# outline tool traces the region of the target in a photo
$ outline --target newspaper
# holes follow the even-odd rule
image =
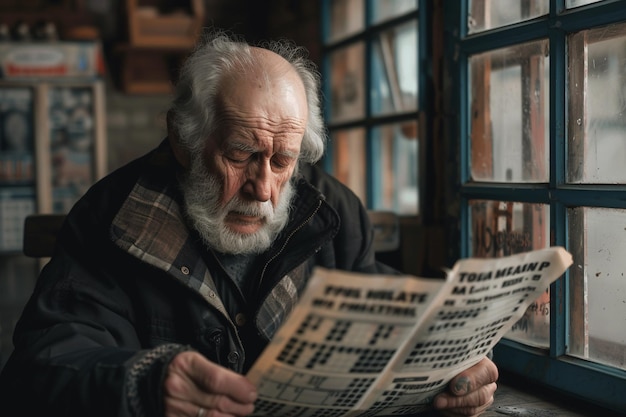
[[[539,296],[572,264],[572,256],[562,247],[552,247],[502,258],[490,259],[469,258],[457,261],[445,280],[404,276],[367,275],[317,268],[301,300],[248,373],[248,377],[257,387],[259,395],[254,415],[280,417],[375,416],[409,415],[431,409],[433,397],[446,388],[447,383],[458,373],[482,360],[523,314],[527,307]]]

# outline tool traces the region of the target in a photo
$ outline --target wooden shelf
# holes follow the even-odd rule
[[[140,0],[126,0],[126,7],[128,23],[128,43],[117,45],[115,51],[121,57],[121,70],[120,83],[124,92],[134,94],[164,94],[172,92],[172,81],[173,69],[177,69],[198,40],[204,21],[204,5],[203,0],[189,0],[189,10],[177,9],[171,12],[162,13],[149,4],[140,4]],[[178,7],[180,2],[173,2],[173,7]]]
[[[167,47],[158,48],[146,47],[137,47],[126,44],[117,46],[115,50],[120,59],[121,69],[119,80],[120,86],[125,93],[134,94],[168,94],[172,92],[173,86],[172,81],[175,69],[179,68],[187,54],[189,50]]]
[[[190,0],[190,9],[188,14],[183,10],[179,10],[168,13],[160,13],[155,7],[139,5],[139,0],[126,0],[128,19],[129,42],[132,46],[143,47],[154,47],[159,48],[166,47],[186,49],[192,48],[200,34],[204,19],[204,4],[202,0]]]

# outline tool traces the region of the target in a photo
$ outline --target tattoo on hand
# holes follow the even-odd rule
[[[466,377],[460,377],[456,382],[454,386],[454,393],[457,394],[461,394],[463,395],[469,393],[471,389],[470,379]]]

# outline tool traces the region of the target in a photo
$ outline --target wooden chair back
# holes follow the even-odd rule
[[[49,257],[52,255],[56,241],[57,235],[65,218],[66,214],[34,214],[26,217],[24,225],[23,246],[23,253],[27,256],[37,258]]]

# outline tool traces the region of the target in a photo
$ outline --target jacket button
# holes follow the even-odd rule
[[[239,353],[236,351],[230,351],[227,357],[229,363],[234,364],[238,362],[240,357]]]
[[[181,272],[185,275],[189,275],[190,271],[188,267],[186,266],[182,266],[181,268]]]
[[[202,335],[202,340],[203,338],[204,342],[213,346],[218,346],[221,344],[222,340],[222,332],[219,330],[214,330],[209,332]]]
[[[244,326],[247,320],[245,314],[241,313],[237,313],[235,317],[235,323],[239,326],[241,327]]]

